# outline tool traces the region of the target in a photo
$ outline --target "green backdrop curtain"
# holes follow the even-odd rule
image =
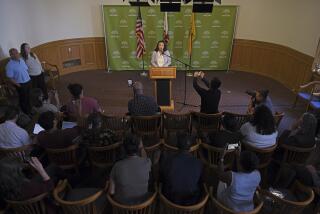
[[[214,6],[212,14],[205,14],[195,13],[196,37],[193,43],[192,60],[193,69],[210,70],[228,70],[230,59],[237,12],[237,6]],[[114,70],[142,70],[142,60],[136,59],[136,42],[135,27],[138,10],[136,7],[124,6],[113,6],[103,5],[105,29],[105,33],[107,44],[109,69]],[[188,46],[188,39],[191,19],[192,7],[188,6],[181,7],[181,12],[173,13],[168,13],[169,36],[170,38],[168,48],[172,56],[181,60],[186,63],[189,63]],[[160,11],[160,6],[152,6],[150,7],[141,7],[141,11],[145,38],[146,53],[144,57],[145,70],[149,68],[151,55],[158,41],[163,39],[163,21],[164,13]],[[185,66],[172,60],[172,65],[177,66],[177,69],[183,70]]]

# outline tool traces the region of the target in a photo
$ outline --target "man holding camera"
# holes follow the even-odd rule
[[[201,71],[194,73],[193,86],[194,88],[200,96],[201,98],[201,105],[200,112],[203,113],[210,114],[214,114],[219,112],[218,108],[221,96],[221,91],[218,89],[221,85],[221,81],[216,77],[215,77],[209,82],[205,77],[205,73]],[[198,79],[201,79],[204,84],[209,88],[207,89],[201,88],[198,84]]]
[[[271,100],[269,96],[269,90],[259,90],[255,91],[247,91],[246,93],[250,95],[251,96],[251,100],[250,100],[247,113],[250,114],[252,114],[257,106],[264,105],[268,107],[272,113],[274,113],[273,109],[273,105]]]

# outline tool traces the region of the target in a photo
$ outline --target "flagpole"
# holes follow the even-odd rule
[[[193,49],[193,43],[192,38],[193,40],[193,35],[191,32],[190,37],[190,42],[191,40],[190,44],[191,50]],[[189,60],[189,64],[190,66],[191,65],[192,57],[192,50],[191,52],[190,50]],[[189,65],[189,72],[188,71],[187,76],[192,76],[191,68]]]

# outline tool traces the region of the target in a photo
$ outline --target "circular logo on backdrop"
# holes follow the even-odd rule
[[[181,49],[182,47],[183,42],[181,41],[177,41],[176,40],[175,45],[174,47],[178,49]]]
[[[210,48],[214,49],[219,48],[219,42],[215,40],[211,42],[211,44]]]
[[[193,44],[193,48],[200,48],[201,44],[202,43],[198,40],[196,40]]]
[[[112,9],[109,9],[109,16],[118,16],[117,11],[118,10],[114,8],[110,8]]]
[[[218,62],[214,60],[212,60],[211,62],[210,60],[210,64],[209,67],[212,68],[217,68],[218,66]]]
[[[174,35],[173,31],[168,31],[169,37],[171,39],[175,38],[174,37]]]
[[[184,51],[183,56],[184,59],[189,59],[189,55],[188,51]]]
[[[220,59],[225,59],[227,56],[227,52],[225,51],[220,51],[219,56]]]
[[[113,30],[112,32],[111,30],[111,38],[119,38],[119,32],[117,30]]]
[[[200,65],[199,61],[193,61],[192,63],[193,67],[200,67]]]
[[[119,27],[123,28],[127,28],[128,26],[127,20],[126,19],[122,19],[121,18]]]
[[[120,58],[120,52],[116,50],[117,51],[113,51],[111,57],[114,59]]]
[[[147,15],[148,16],[156,16],[156,12],[155,9],[151,8],[149,10],[148,8]]]
[[[206,39],[210,38],[210,31],[206,30],[208,31],[204,31],[202,35],[202,38]]]
[[[128,48],[128,42],[126,41],[121,41],[121,48],[124,49]]]
[[[135,38],[136,36],[136,34],[134,30],[131,30],[129,33],[129,38]]]
[[[212,28],[220,28],[221,27],[221,23],[220,20],[216,20],[218,19],[212,21]]]
[[[136,58],[136,51],[131,51],[130,53],[130,57],[128,57],[132,59]]]
[[[123,62],[122,60],[121,67],[125,69],[131,68],[130,67],[129,62],[125,60]]]
[[[191,16],[192,10],[191,8],[187,8],[186,10],[185,8],[184,15],[185,16]]]
[[[195,22],[196,27],[203,27],[201,26],[202,24],[201,20],[197,19]]]
[[[201,58],[209,58],[209,52],[207,51],[202,51],[201,54]]]
[[[161,19],[157,21],[157,28],[163,28],[164,23],[165,22]]]
[[[148,38],[156,38],[156,34],[154,30],[153,32],[152,30],[148,32]]]
[[[229,32],[225,30],[226,31],[222,31],[221,34],[221,38],[225,38],[225,39],[229,38]]]
[[[128,12],[128,16],[132,17],[136,17],[137,15],[137,10],[134,8],[130,8]]]
[[[231,12],[230,9],[224,9],[222,12],[222,16],[224,17],[228,17],[231,16]]]
[[[189,30],[186,30],[184,33],[184,38],[189,38]]]
[[[174,27],[177,28],[183,27],[183,23],[182,20],[176,20],[175,23]]]

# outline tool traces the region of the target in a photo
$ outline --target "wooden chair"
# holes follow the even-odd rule
[[[281,144],[280,146],[284,151],[283,159],[282,159],[281,163],[284,163],[292,165],[293,164],[302,164],[306,163],[306,162],[309,157],[311,153],[316,147],[316,145],[310,148],[302,148],[288,145],[284,144]]]
[[[223,112],[223,115],[226,115],[231,116],[235,118],[237,122],[237,130],[240,130],[241,126],[245,123],[249,121],[250,121],[250,120],[252,116],[253,115],[247,114],[240,114],[228,112]]]
[[[167,136],[171,133],[175,133],[178,131],[185,131],[189,133],[191,133],[191,115],[190,113],[182,114],[173,114],[165,112],[162,114],[163,124],[164,138],[169,137]]]
[[[48,193],[44,193],[37,196],[23,201],[19,201],[5,200],[8,205],[9,208],[12,208],[13,212],[17,214],[47,214],[47,206],[45,202],[45,200],[48,196]]]
[[[308,111],[311,104],[314,107],[320,107],[320,99],[318,98],[320,94],[319,93],[320,81],[313,81],[306,84],[300,86],[296,93],[296,97],[293,105],[293,109],[296,106],[298,99],[302,99],[306,101],[307,101],[307,106],[306,111]]]
[[[111,130],[114,132],[119,140],[122,140],[125,133],[129,128],[130,121],[129,118],[121,116],[105,116],[104,114],[103,119],[103,127]]]
[[[209,198],[209,193],[206,186],[204,186],[204,191],[203,195],[201,199],[197,204],[193,205],[185,206],[176,204],[172,202],[163,195],[161,189],[161,185],[160,187],[159,195],[160,199],[160,214],[203,214],[205,210],[205,207]]]
[[[80,163],[80,160],[76,157],[78,157],[77,151],[78,153],[79,145],[76,143],[66,148],[52,149],[54,148],[46,148],[46,152],[48,156],[50,163],[53,163],[61,168],[65,170],[71,169],[75,169],[78,174],[79,170],[78,167]]]
[[[215,147],[205,143],[201,143],[200,145],[199,154],[201,161],[208,167],[212,169],[217,169],[217,168],[219,165],[220,159],[223,158],[224,158],[224,166],[226,169],[231,169],[232,166],[235,158],[235,150],[227,150],[227,152],[224,157],[223,156],[225,148],[223,148]]]
[[[284,112],[276,112],[274,116],[274,119],[276,127],[278,128],[281,122],[281,121],[283,118],[285,114]]]
[[[160,148],[162,144],[162,140],[160,138],[161,116],[160,113],[159,115],[149,116],[134,116],[130,119],[132,119],[132,126],[133,132],[142,138],[145,148],[149,158],[153,159],[153,164],[157,164],[155,160],[159,160],[155,156],[160,152]],[[154,143],[147,143],[143,140],[145,139],[152,140],[154,139]]]
[[[212,212],[209,213],[226,214],[258,214],[262,208],[264,203],[260,196],[258,191],[256,191],[254,199],[255,207],[255,209],[251,211],[247,212],[236,212],[229,208],[224,205],[217,200],[213,195],[212,190],[210,190],[210,198],[211,200],[208,205],[208,209]],[[213,212],[214,211],[216,212]]]
[[[242,148],[247,151],[250,151],[256,154],[259,159],[259,163],[258,168],[261,174],[261,185],[262,187],[266,187],[267,185],[267,168],[272,160],[272,157],[274,152],[277,147],[277,143],[273,146],[267,148],[261,149],[247,143],[242,143]]]
[[[119,156],[120,152],[120,148],[122,144],[122,142],[117,142],[117,143],[106,146],[88,146],[88,152],[89,160],[92,165],[96,167],[103,168],[107,168],[113,166]]]
[[[104,190],[101,190],[90,196],[84,199],[77,201],[68,201],[64,199],[65,194],[72,189],[70,185],[68,184],[67,180],[63,180],[65,181],[60,181],[57,186],[54,190],[53,192],[53,196],[55,200],[62,209],[63,213],[68,214],[100,214],[104,213],[106,206],[106,202],[105,202],[101,204],[105,206],[103,207],[98,207],[96,202],[102,197],[104,196],[105,192]]]
[[[178,152],[179,149],[177,147],[167,144],[164,141],[163,146],[163,150],[166,151],[174,153]],[[190,152],[193,156],[198,157],[198,155],[199,143],[195,143],[197,144],[192,145],[189,150],[189,154]]]
[[[192,123],[195,127],[197,131],[198,137],[202,138],[200,137],[205,133],[215,132],[219,130],[220,128],[222,113],[212,114],[206,114],[197,112],[193,112],[192,115]]]
[[[26,145],[21,147],[15,148],[0,148],[0,159],[4,158],[5,157],[14,157],[18,158],[21,162],[26,162],[26,158],[29,154],[31,150],[32,145]]]
[[[305,213],[304,210],[313,200],[314,198],[314,193],[312,189],[303,185],[297,181],[295,181],[291,188],[291,192],[297,196],[301,197],[302,196],[306,196],[302,199],[298,201],[292,201],[282,198],[278,197],[267,190],[265,190],[261,189],[261,192],[264,197],[267,198],[271,199],[272,203],[273,204],[269,207],[273,209],[266,212],[262,209],[262,213],[283,214],[294,214]]]
[[[56,89],[56,81],[59,80],[60,80],[60,74],[58,66],[47,62],[46,61],[42,61],[42,66],[44,70],[45,75],[49,77],[49,82],[48,80],[49,86],[49,88]]]
[[[144,202],[140,204],[134,205],[125,205],[115,201],[110,194],[107,194],[108,201],[109,201],[112,207],[112,213],[115,214],[154,214],[156,210],[156,204],[158,191],[156,190],[149,199],[148,199]]]

